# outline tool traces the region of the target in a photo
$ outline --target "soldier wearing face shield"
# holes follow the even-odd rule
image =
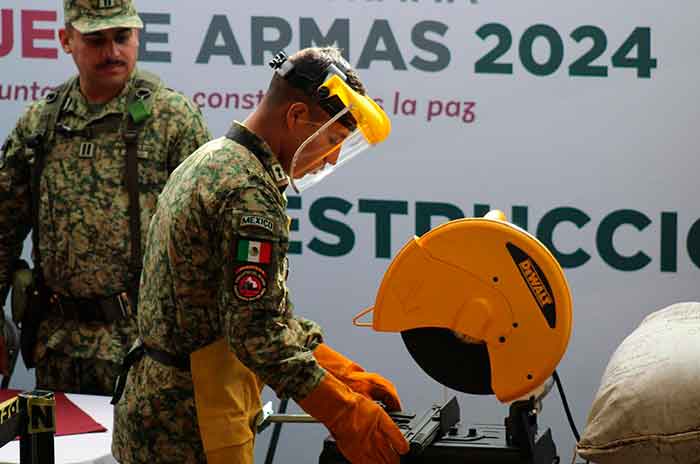
[[[280,53],[271,64],[275,70],[269,89],[258,108],[242,123],[234,122],[226,137],[214,140],[194,152],[172,175],[160,198],[146,246],[138,316],[140,341],[128,355],[116,391],[112,453],[121,463],[253,463],[254,421],[261,408],[260,391],[266,383],[282,398],[291,398],[330,430],[344,455],[353,463],[396,463],[409,446],[398,428],[375,399],[384,403],[390,411],[401,409],[396,389],[387,379],[365,370],[325,344],[318,324],[295,315],[287,286],[289,221],[285,213],[286,198],[283,192],[290,183],[297,192],[309,187],[367,148],[386,139],[391,128],[387,116],[367,95],[359,78],[335,48],[309,48],[288,58]]]

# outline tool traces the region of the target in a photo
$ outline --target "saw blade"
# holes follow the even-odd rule
[[[400,332],[407,349],[414,360],[428,375],[441,384],[447,387],[464,393],[484,395],[493,394],[491,383],[491,370],[487,347],[484,343],[469,343],[462,340],[451,330],[442,328],[417,328]]]

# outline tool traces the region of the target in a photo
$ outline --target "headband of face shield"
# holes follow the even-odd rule
[[[278,54],[270,65],[293,85],[317,99],[320,105],[331,117],[324,123],[304,121],[316,130],[299,146],[292,159],[289,175],[293,189],[298,193],[319,182],[358,154],[386,139],[391,131],[391,123],[386,114],[374,100],[357,92],[346,83],[346,74],[336,66],[330,65],[321,83],[313,83],[312,79],[295,72],[293,64],[286,60],[286,56]]]

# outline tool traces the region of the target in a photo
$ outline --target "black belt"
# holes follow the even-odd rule
[[[116,380],[111,404],[115,404],[120,400],[124,390],[128,373],[131,367],[145,355],[158,362],[165,365],[183,370],[190,371],[190,361],[189,357],[178,356],[159,349],[152,348],[140,343],[130,350],[125,357],[120,369],[120,373]]]
[[[110,323],[127,318],[136,314],[135,308],[126,292],[119,293],[111,296],[96,298],[78,298],[68,297],[51,291],[49,299],[49,314],[57,315],[68,320],[74,320],[82,322],[103,322]]]

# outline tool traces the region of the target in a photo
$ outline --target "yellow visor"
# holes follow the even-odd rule
[[[368,97],[357,93],[351,88],[337,75],[333,75],[323,85],[327,90],[327,101],[332,99],[339,100],[344,107],[301,144],[292,159],[290,173],[292,187],[298,193],[319,182],[358,154],[386,139],[391,130],[391,124],[388,117],[378,104]],[[356,123],[354,130],[348,128],[348,117]]]

